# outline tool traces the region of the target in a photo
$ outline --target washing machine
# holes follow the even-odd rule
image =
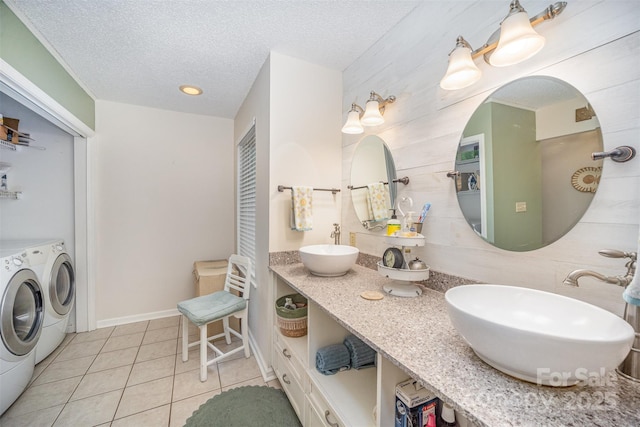
[[[31,268],[23,253],[16,253],[0,247],[0,334],[1,338],[0,349],[0,414],[4,413],[26,388],[33,374],[35,363],[35,350],[43,329],[45,308],[42,289],[37,276]]]
[[[43,329],[35,350],[35,359],[36,365],[53,352],[64,340],[72,309],[75,302],[75,275],[72,261],[66,249],[63,239],[30,239],[24,240],[0,241],[0,247],[16,249],[21,249],[28,260],[32,270],[36,273],[42,287],[43,296],[45,303],[45,312]]]

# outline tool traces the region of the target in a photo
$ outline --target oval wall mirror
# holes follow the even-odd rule
[[[390,209],[394,206],[397,192],[396,173],[394,161],[390,151],[382,138],[370,134],[361,140],[355,150],[351,166],[350,189],[353,206],[357,217],[365,229],[370,230],[382,229],[386,226],[386,222],[391,214]]]
[[[593,161],[590,153],[603,151],[603,140],[599,122],[587,99],[574,87],[558,79],[545,76],[532,76],[513,81],[496,90],[474,112],[463,131],[455,161],[455,184],[458,202],[465,218],[476,234],[496,247],[512,251],[530,251],[549,245],[567,233],[582,217],[592,200],[599,183],[603,160]]]

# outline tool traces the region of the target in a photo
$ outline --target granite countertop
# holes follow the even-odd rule
[[[595,383],[562,388],[539,386],[507,376],[480,360],[455,330],[448,317],[444,294],[425,288],[421,297],[404,298],[387,295],[380,301],[365,300],[359,295],[365,290],[376,290],[384,293],[382,286],[390,280],[373,270],[357,265],[343,277],[325,278],[314,276],[300,263],[285,265],[272,265],[271,269],[297,291],[317,304],[346,329],[355,334],[397,366],[466,416],[470,420],[481,426],[555,426],[640,426],[640,384],[623,378],[613,373]]]

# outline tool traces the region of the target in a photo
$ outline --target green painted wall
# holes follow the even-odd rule
[[[95,130],[95,102],[77,83],[8,7],[4,1],[0,0],[0,57],[30,81],[50,96],[89,127]]]
[[[491,103],[493,157],[495,244],[501,248],[516,251],[526,251],[540,247],[542,240],[542,201],[541,156],[540,147],[536,140],[536,129],[535,112],[495,103]],[[516,202],[526,202],[527,208],[526,212],[516,213],[515,208]]]

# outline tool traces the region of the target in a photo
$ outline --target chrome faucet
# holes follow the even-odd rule
[[[631,282],[635,273],[636,269],[637,253],[633,252],[626,252],[615,250],[605,249],[598,252],[602,256],[613,258],[629,258],[629,261],[625,265],[627,268],[627,273],[623,276],[606,276],[597,272],[585,269],[580,269],[573,271],[567,276],[563,282],[566,285],[578,287],[578,279],[585,276],[591,276],[603,282],[625,287]]]
[[[340,243],[340,234],[341,236],[340,226],[338,223],[333,223],[334,229],[329,237],[334,238],[334,243],[335,245],[339,245]]]
[[[635,330],[635,338],[631,350],[628,354],[623,362],[616,368],[616,372],[622,376],[635,382],[640,382],[640,306],[630,304],[626,302],[623,317]],[[602,250],[598,253],[603,256],[615,258],[629,258],[629,260],[625,265],[627,268],[627,273],[623,276],[605,276],[599,273],[593,271],[582,269],[576,270],[570,273],[566,278],[563,283],[567,285],[578,286],[578,278],[585,276],[592,276],[604,282],[613,284],[625,287],[630,284],[636,271],[637,252],[624,252],[616,250]]]

